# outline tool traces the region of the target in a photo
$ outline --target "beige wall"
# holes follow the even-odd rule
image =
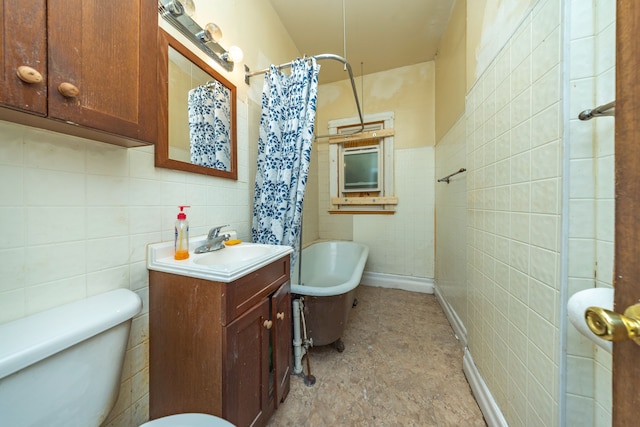
[[[466,0],[457,0],[454,6],[448,26],[441,40],[435,62],[436,73],[435,98],[435,137],[438,142],[448,131],[464,112],[466,89],[466,26],[467,11]]]
[[[236,44],[243,50],[244,56],[242,63],[237,66],[231,74],[216,65],[217,69],[236,84],[239,97],[244,100],[247,96],[260,103],[260,96],[262,88],[263,78],[259,76],[252,78],[248,87],[244,82],[244,64],[253,70],[266,68],[272,63],[280,63],[289,61],[297,57],[299,53],[269,2],[253,0],[218,2],[195,0],[196,6],[195,20],[202,26],[210,22],[216,23],[224,31],[220,44],[226,48]]]
[[[0,176],[4,185],[0,186],[0,253],[4,262],[0,263],[0,324],[59,305],[117,288],[131,289],[140,295],[144,305],[143,312],[134,319],[123,373],[119,399],[106,425],[116,427],[137,427],[148,419],[148,278],[145,247],[149,243],[171,240],[178,205],[191,205],[188,214],[192,236],[205,234],[212,225],[231,224],[242,240],[249,240],[259,107],[262,77],[253,78],[250,88],[245,83],[242,63],[230,74],[209,59],[210,64],[238,86],[238,180],[234,181],[154,167],[154,148],[150,147],[128,149],[0,121]],[[214,20],[224,31],[223,46],[239,45],[245,53],[244,62],[254,69],[294,58],[299,54],[267,1],[249,0],[241,2],[208,2],[197,0],[197,18],[200,25]],[[174,37],[184,41],[180,34],[173,30]],[[195,53],[203,57],[200,50],[193,47]]]
[[[467,2],[467,48],[466,52],[467,58],[466,62],[467,70],[467,91],[472,87],[506,43],[522,20],[537,0],[473,0]]]
[[[462,267],[466,265],[467,255],[467,201],[466,174],[460,174],[453,177],[448,184],[442,183],[435,183],[436,216],[435,281],[439,291],[446,302],[455,312],[460,322],[465,326],[468,322],[468,316],[467,269]],[[466,121],[463,115],[438,142],[435,152],[436,162],[436,177],[442,177],[467,166],[466,127]]]
[[[361,77],[356,78],[356,87],[365,115],[388,111],[395,111],[395,148],[430,146],[435,145],[435,118],[434,111],[435,89],[435,67],[433,61],[402,67],[383,72],[365,75],[363,86]],[[349,79],[342,81],[321,85],[318,94],[317,134],[328,134],[328,121],[348,117],[357,117],[357,111]],[[364,94],[360,90],[364,86]]]

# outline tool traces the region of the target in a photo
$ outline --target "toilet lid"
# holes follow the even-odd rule
[[[182,414],[178,414],[164,417],[145,423],[139,427],[235,427],[233,424],[221,418],[209,414],[193,413],[186,413]]]

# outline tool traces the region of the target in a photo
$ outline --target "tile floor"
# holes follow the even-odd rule
[[[311,373],[317,378],[313,387],[306,386],[301,377],[292,376],[290,394],[270,420],[269,426],[486,426],[484,420],[462,371],[462,351],[445,316],[434,295],[421,294],[399,290],[360,286],[357,293],[358,305],[352,310],[343,339],[346,349],[340,354],[331,346],[311,348]],[[302,361],[306,373],[306,360]]]

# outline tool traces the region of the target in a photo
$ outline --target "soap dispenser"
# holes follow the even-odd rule
[[[186,215],[183,210],[191,206],[179,206],[180,210],[175,223],[175,242],[174,249],[175,247],[174,260],[183,260],[189,258],[189,227]]]

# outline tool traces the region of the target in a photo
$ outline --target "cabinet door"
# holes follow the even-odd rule
[[[263,425],[270,416],[273,410],[273,406],[269,407],[269,368],[270,358],[269,354],[270,322],[269,300],[265,299],[250,310],[229,324],[226,328],[224,346],[224,368],[223,417],[239,427],[258,425]]]
[[[157,134],[156,53],[158,18],[156,0],[48,0],[48,45],[49,79],[48,117],[148,142],[155,142]],[[72,96],[73,88],[77,89],[77,95]]]
[[[46,0],[5,0],[0,2],[0,21],[3,25],[0,29],[0,105],[6,106],[35,113],[44,116],[46,112],[47,80],[46,45]],[[26,83],[19,79],[17,73],[20,66],[27,66],[38,72],[43,80],[38,83]]]
[[[284,400],[289,391],[290,379],[290,371],[292,355],[292,312],[290,290],[290,285],[288,281],[273,295],[272,300],[273,337],[273,345],[274,349],[273,354],[274,380],[275,408],[277,409],[280,402]]]

